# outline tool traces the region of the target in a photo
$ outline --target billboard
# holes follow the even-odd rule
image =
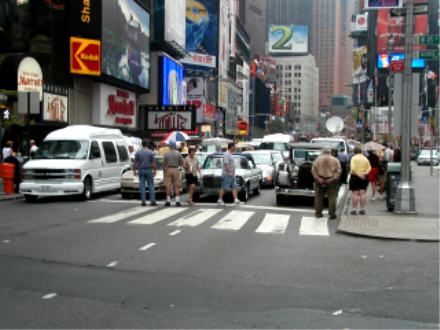
[[[172,60],[165,56],[159,56],[159,63],[159,104],[166,105],[178,105],[182,104],[182,83],[184,80],[183,67]]]
[[[403,0],[364,0],[364,8],[367,9],[373,9],[392,8],[401,8],[403,5]]]
[[[114,1],[102,1],[102,74],[136,85],[145,89],[149,89],[150,83],[150,14],[133,0],[116,0]]]
[[[209,58],[209,63],[202,62],[193,64],[204,65],[208,64],[215,67],[216,63],[217,49],[218,51],[217,40],[218,6],[218,0],[186,0],[186,42],[185,49],[190,55],[188,59],[181,60],[185,63],[189,61],[191,62],[198,58],[196,54],[200,54],[201,59]]]
[[[395,61],[404,60],[405,58],[405,54],[403,53],[395,53],[391,54],[391,60],[389,55],[387,54],[377,54],[377,68],[380,69],[386,69],[390,67],[391,61]],[[427,62],[423,59],[412,59],[412,68],[424,68]]]
[[[70,37],[70,72],[74,74],[94,75],[99,76],[101,75],[101,40],[87,39],[74,37]]]
[[[230,12],[229,5],[229,0],[220,0],[220,7],[219,18],[220,22],[219,27],[219,38],[218,42],[219,46],[218,53],[218,71],[220,78],[228,78],[229,60],[231,45],[229,23],[229,16]]]
[[[357,84],[363,82],[368,79],[367,72],[368,57],[367,55],[368,51],[367,50],[367,46],[361,46],[363,47],[354,48],[353,51],[353,84]]]
[[[44,93],[43,116],[43,120],[52,121],[64,122],[68,122],[68,97],[66,96],[46,92]]]
[[[308,53],[308,27],[303,25],[270,25],[268,31],[268,50],[270,54],[275,55],[300,54]]]
[[[72,35],[93,38],[100,39],[101,33],[101,0],[89,0],[87,1],[69,1],[69,9],[70,31]]]
[[[186,4],[186,0],[155,0],[154,7],[155,29],[154,27],[155,41],[165,41],[174,42],[181,47],[185,49],[186,27],[186,22],[185,18]]]

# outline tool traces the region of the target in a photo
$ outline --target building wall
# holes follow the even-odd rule
[[[293,126],[296,131],[308,133],[316,133],[319,119],[318,96],[317,91],[319,87],[319,69],[317,68],[315,59],[313,55],[301,56],[277,57],[273,58],[277,61],[278,69],[280,72],[278,84],[280,95],[289,99],[292,105],[293,113],[290,114],[290,118],[293,119]]]
[[[240,10],[240,19],[244,25],[246,31],[250,37],[250,46],[251,56],[258,55],[264,55],[266,52],[267,26],[268,26],[266,19],[266,4],[271,2],[264,0],[240,0],[240,7],[245,9]]]

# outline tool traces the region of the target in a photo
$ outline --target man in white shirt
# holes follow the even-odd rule
[[[393,160],[394,153],[393,148],[391,144],[388,144],[387,147],[384,152],[384,157],[385,161],[390,162],[394,161]]]

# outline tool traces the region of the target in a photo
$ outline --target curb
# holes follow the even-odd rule
[[[346,208],[348,196],[349,194],[348,184],[345,184],[344,187],[344,191],[340,200],[337,204],[337,209],[336,213],[338,222],[338,226],[339,224],[340,219]]]
[[[0,194],[0,202],[3,201],[13,200],[22,199],[24,198],[24,195],[20,194],[9,194],[11,195],[5,194]]]

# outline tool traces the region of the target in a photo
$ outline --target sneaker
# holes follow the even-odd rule
[[[331,215],[333,216],[329,216],[330,221],[331,220],[333,220],[337,219],[337,216],[336,215]]]
[[[150,206],[156,206],[159,205],[155,202],[152,202],[151,201]]]
[[[324,216],[322,214],[319,214],[315,215],[315,218],[321,218]]]
[[[365,215],[366,213],[366,211],[364,210],[360,210],[359,213],[361,215]]]
[[[176,202],[175,205],[175,206],[180,207],[181,205],[181,203],[180,202]]]
[[[194,205],[195,203],[193,201],[189,201],[188,204],[190,205]]]
[[[217,202],[218,206],[225,206],[225,205],[224,201],[219,199]]]
[[[142,201],[141,206],[145,207],[143,206],[146,206],[146,204],[147,203],[143,202]]]
[[[357,215],[357,211],[355,210],[353,210],[349,213],[352,215]]]
[[[234,201],[235,205],[238,205],[236,206],[240,205],[241,201],[238,199],[237,199]]]
[[[170,202],[167,202],[163,205],[166,207],[167,207],[171,206]]]
[[[372,197],[371,198],[371,199],[369,200],[374,201],[376,200],[376,196]]]

